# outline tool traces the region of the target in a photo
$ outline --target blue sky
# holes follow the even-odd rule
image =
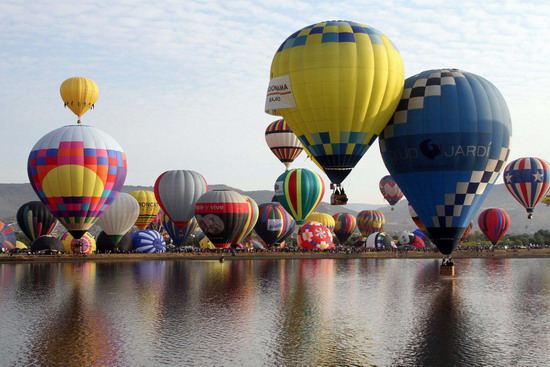
[[[368,1],[281,1],[271,2],[237,1],[19,1],[1,0],[0,6],[0,124],[2,131],[0,183],[28,182],[26,167],[29,152],[37,140],[51,130],[77,121],[71,111],[63,108],[58,86],[68,77],[84,76],[95,80],[101,90],[95,109],[90,111],[81,120],[112,135],[123,146],[128,158],[129,170],[126,184],[151,185],[162,172],[172,169],[191,169],[202,173],[210,184],[225,184],[246,190],[270,189],[284,167],[267,148],[264,137],[265,127],[275,119],[263,111],[271,60],[280,43],[293,32],[307,25],[330,19],[344,19],[367,24],[385,33],[401,51],[407,77],[428,69],[449,67],[462,69],[483,76],[497,86],[506,100],[512,116],[513,136],[510,160],[525,156],[534,156],[550,160],[548,97],[546,92],[550,79],[547,65],[550,58],[550,3],[539,1]],[[351,202],[383,203],[377,181],[387,173],[376,143],[366,154],[344,183]],[[293,166],[318,170],[302,153]]]

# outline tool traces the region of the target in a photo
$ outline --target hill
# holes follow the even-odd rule
[[[527,220],[525,210],[510,195],[504,185],[500,184],[494,186],[480,210],[492,207],[498,207],[507,211],[511,218],[510,234],[531,233],[541,229],[548,229],[550,225],[550,207],[543,205],[536,206],[533,220]],[[340,212],[346,212],[355,215],[362,210],[378,210],[385,214],[386,221],[385,230],[389,232],[397,232],[414,229],[415,227],[408,213],[407,200],[402,200],[395,207],[393,212],[389,206],[382,206],[370,204],[351,203],[346,206],[333,206],[325,202],[321,203],[317,211],[332,214]],[[27,201],[38,200],[30,184],[0,184],[0,220],[9,223],[15,222],[16,213],[19,207]],[[230,189],[251,197],[259,204],[271,201],[274,193],[269,190],[245,191],[224,185],[209,185],[210,190],[221,189]],[[124,186],[122,192],[129,192],[137,190],[152,190],[151,186]],[[474,229],[478,229],[476,222]]]

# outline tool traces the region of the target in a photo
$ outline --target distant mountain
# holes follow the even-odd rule
[[[492,207],[498,207],[507,211],[511,218],[511,227],[509,233],[531,233],[541,229],[550,229],[550,207],[543,205],[536,206],[533,220],[527,220],[525,210],[510,195],[504,185],[500,184],[494,186],[480,210]],[[346,212],[354,215],[363,210],[377,210],[382,212],[385,216],[386,221],[385,230],[393,233],[416,228],[408,214],[407,200],[402,200],[395,206],[395,210],[391,210],[389,205],[383,206],[372,204],[364,204],[354,203],[343,206],[333,206],[323,201],[316,211],[332,214],[340,212]],[[15,222],[16,212],[21,205],[29,201],[38,200],[30,184],[0,184],[0,220],[9,223]],[[258,204],[270,202],[275,192],[269,190],[245,191],[230,187],[226,185],[209,185],[210,190],[221,189],[230,189],[253,198]],[[137,190],[153,190],[151,186],[124,186],[122,192],[129,192]],[[474,229],[478,229],[477,224],[477,213],[474,222]]]

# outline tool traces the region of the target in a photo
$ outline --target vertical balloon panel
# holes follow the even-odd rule
[[[384,163],[427,229],[431,238],[443,254],[450,254],[453,250],[503,168],[510,152],[511,121],[506,103],[497,88],[487,80],[474,74],[454,69],[425,71],[406,80],[402,98],[392,118],[380,136],[380,147]]]

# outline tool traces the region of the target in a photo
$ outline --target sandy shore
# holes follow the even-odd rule
[[[10,256],[6,254],[0,254],[0,263],[70,262],[97,261],[95,262],[161,260],[218,260],[222,254],[208,253],[197,254],[185,253],[167,253],[163,254],[97,254],[84,256],[70,255],[16,255]],[[326,253],[295,253],[275,252],[253,253],[238,253],[233,256],[229,254],[224,254],[225,261],[238,260],[277,259],[335,259],[360,258],[442,258],[441,253],[412,251],[407,253],[372,252],[348,254]],[[536,250],[498,250],[493,252],[461,251],[454,252],[452,257],[456,259],[461,258],[533,258],[550,257],[550,249],[538,249]]]

